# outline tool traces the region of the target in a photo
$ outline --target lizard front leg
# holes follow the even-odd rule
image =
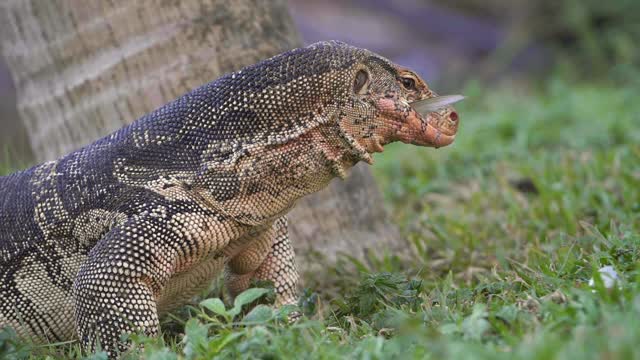
[[[275,221],[271,228],[266,231],[247,249],[233,258],[229,265],[226,277],[227,286],[232,296],[234,296],[247,289],[252,280],[268,280],[273,282],[276,290],[276,305],[297,304],[297,285],[299,276],[295,266],[294,253],[288,235],[287,219],[283,216]]]
[[[129,345],[120,341],[121,334],[139,332],[149,336],[156,336],[159,332],[157,302],[172,276],[186,270],[220,249],[224,238],[211,233],[211,229],[222,229],[213,216],[195,212],[194,207],[175,208],[156,204],[142,215],[132,217],[124,223],[110,230],[91,251],[87,260],[81,267],[74,283],[76,327],[80,340],[84,347],[94,351],[98,345],[107,351],[110,358],[116,357],[117,352],[126,350]]]
[[[167,234],[146,233],[148,227],[145,222],[127,222],[124,226],[113,229],[104,237],[99,242],[89,254],[89,258],[80,269],[74,285],[76,327],[80,341],[87,350],[94,351],[99,347],[107,351],[110,358],[115,357],[118,351],[126,350],[126,345],[120,343],[120,336],[125,333],[141,332],[150,336],[157,336],[159,329],[159,325],[153,288],[154,284],[160,284],[168,275],[168,269],[164,271],[154,262],[160,260],[165,267],[169,268],[169,261],[154,256],[152,247],[157,245],[157,237]]]

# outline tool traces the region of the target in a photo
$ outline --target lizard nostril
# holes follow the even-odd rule
[[[456,112],[454,111],[455,112],[451,112],[451,115],[450,113],[449,118],[452,120],[450,121],[457,122],[458,120],[458,116]]]

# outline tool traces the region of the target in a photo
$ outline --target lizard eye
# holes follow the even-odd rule
[[[407,77],[403,77],[400,79],[402,84],[405,89],[412,91],[416,91],[416,84],[414,79],[412,78]]]
[[[369,79],[369,74],[364,70],[359,70],[355,76],[353,85],[354,87],[354,92],[358,94],[364,94],[367,90],[365,85],[366,85]]]

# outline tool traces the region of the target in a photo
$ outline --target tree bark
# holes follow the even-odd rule
[[[57,0],[39,1],[5,0],[0,7],[0,42],[16,86],[19,116],[27,131],[31,147],[38,161],[50,160],[90,143],[188,91],[222,75],[302,44],[286,7],[286,1],[213,0],[181,1],[105,1]],[[290,215],[291,232],[301,267],[308,270],[315,260],[310,254],[322,254],[332,261],[338,252],[344,252],[361,259],[366,250],[377,252],[381,250],[400,251],[406,248],[396,229],[389,221],[383,209],[381,196],[368,169],[359,165],[352,172],[350,179],[344,182],[334,181],[326,190],[303,200]]]

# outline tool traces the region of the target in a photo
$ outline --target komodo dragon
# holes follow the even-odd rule
[[[207,287],[212,279],[223,272],[231,295],[245,290],[252,279],[272,280],[275,285],[278,305],[295,303],[298,278],[285,215],[301,197],[322,189],[335,177],[344,178],[348,169],[361,160],[372,164],[372,153],[383,151],[383,145],[395,141],[434,147],[446,146],[454,140],[459,117],[452,107],[421,114],[411,107],[436,96],[418,75],[369,51],[330,40],[290,51],[215,80],[144,116],[124,128],[62,158],[0,178],[0,326],[12,326],[19,335],[41,342],[77,339],[90,350],[99,344],[113,356],[127,346],[119,341],[122,333],[138,331],[154,336],[159,332],[158,316],[182,304]]]

